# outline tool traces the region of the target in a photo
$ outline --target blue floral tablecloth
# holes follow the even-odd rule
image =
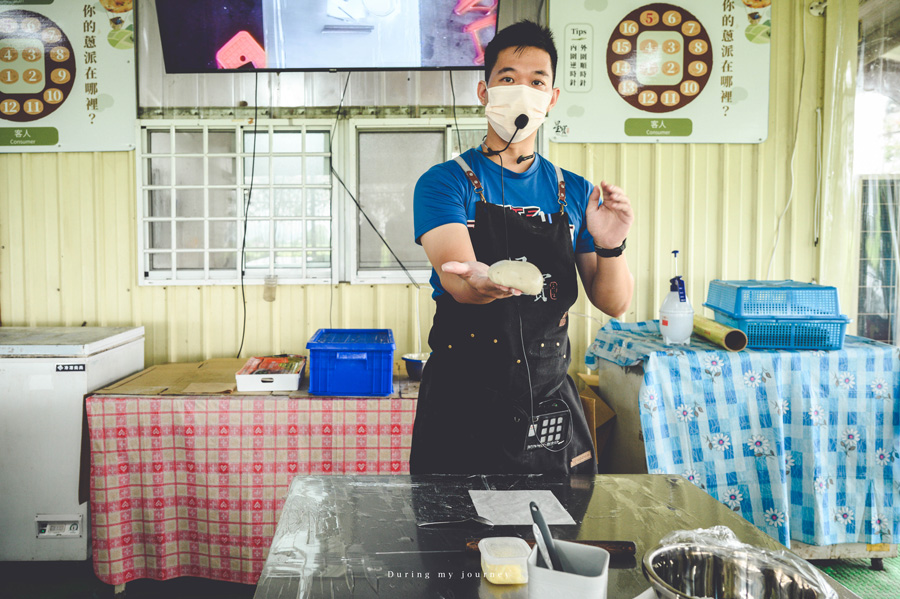
[[[841,351],[760,350],[728,351],[694,336],[690,346],[665,346],[656,321],[629,323],[609,322],[599,330],[585,357],[587,365],[594,368],[599,358],[625,367],[643,362],[644,376],[639,398],[641,419],[649,473],[681,474],[788,547],[791,539],[818,546],[845,543],[898,543],[900,525],[900,348],[858,337],[846,336]]]

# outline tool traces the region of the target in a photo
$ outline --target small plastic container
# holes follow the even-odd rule
[[[494,584],[524,584],[528,582],[528,571],[527,560],[531,550],[529,546],[523,539],[516,537],[491,537],[481,539],[478,544],[481,555],[481,566],[486,580]]]
[[[573,571],[560,572],[538,565],[538,546],[534,547],[527,560],[527,566],[529,574],[528,595],[529,599],[561,599],[578,598],[607,599],[609,553],[604,549],[572,542],[554,540],[557,551]]]

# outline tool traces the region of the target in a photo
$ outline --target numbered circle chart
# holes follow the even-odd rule
[[[15,122],[27,122],[41,119],[54,111],[65,102],[72,89],[76,71],[76,65],[72,46],[62,29],[45,16],[25,10],[13,10],[0,13],[0,119]]]
[[[610,81],[619,96],[635,108],[652,113],[665,113],[686,106],[702,92],[709,79],[712,68],[712,50],[708,32],[697,18],[684,8],[669,4],[655,3],[640,7],[627,14],[615,27],[608,41],[606,67]]]

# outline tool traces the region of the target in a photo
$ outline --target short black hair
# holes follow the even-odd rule
[[[547,28],[529,20],[524,20],[513,24],[499,31],[486,47],[484,56],[485,74],[485,81],[487,82],[496,63],[499,53],[503,50],[514,46],[519,52],[526,48],[531,47],[546,51],[550,55],[552,70],[552,81],[555,82],[556,69],[558,56],[552,32]]]

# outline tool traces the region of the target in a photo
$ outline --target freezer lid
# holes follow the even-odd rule
[[[144,326],[139,327],[0,327],[0,357],[86,357],[144,338]]]

